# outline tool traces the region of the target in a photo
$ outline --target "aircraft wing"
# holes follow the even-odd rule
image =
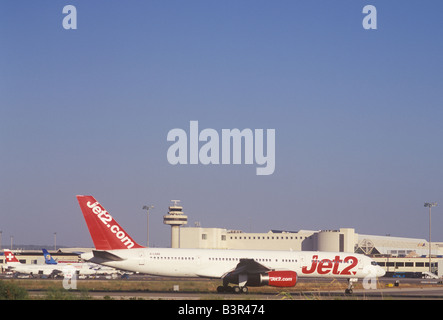
[[[235,269],[230,272],[229,271],[229,275],[247,274],[251,274],[264,273],[269,271],[272,270],[268,268],[259,263],[252,259],[240,259],[240,261],[237,265]]]
[[[201,269],[196,273],[197,276],[207,278],[224,278],[228,276],[236,276],[240,274],[255,274],[264,273],[271,270],[270,269],[257,262],[252,259],[240,259],[240,261],[235,268],[228,271],[222,267],[213,266]]]
[[[249,279],[253,279],[258,275],[267,273],[273,270],[257,262],[253,259],[240,259],[240,261],[235,268],[231,271],[227,273],[222,277],[225,284],[225,280],[229,282],[238,283],[240,287],[245,286]],[[262,276],[258,276],[259,280]]]

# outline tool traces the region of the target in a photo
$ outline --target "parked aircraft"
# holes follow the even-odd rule
[[[336,252],[283,251],[196,249],[150,248],[139,245],[92,196],[79,195],[77,198],[96,249],[90,253],[83,254],[82,258],[97,263],[119,269],[159,276],[219,278],[223,280],[223,285],[218,288],[218,292],[248,292],[248,286],[258,286],[267,285],[279,287],[291,287],[296,285],[298,278],[309,277],[322,277],[345,278],[349,280],[348,293],[352,292],[352,285],[355,280],[370,277],[376,278],[384,275],[385,271],[367,256],[352,253]],[[230,283],[237,285],[233,288],[229,287]]]
[[[7,267],[7,270],[12,271],[19,274],[26,274],[32,276],[32,277],[37,276],[46,276],[53,277],[58,276],[63,274],[62,268],[53,265],[43,264],[29,264],[21,263],[13,253],[10,249],[4,249],[4,254]]]
[[[122,272],[114,268],[88,262],[84,263],[85,262],[67,263],[60,263],[54,260],[54,259],[49,253],[46,249],[42,249],[45,260],[46,265],[57,265],[61,269],[67,266],[74,268],[76,274],[80,276],[90,276],[105,275],[109,275],[115,277]]]

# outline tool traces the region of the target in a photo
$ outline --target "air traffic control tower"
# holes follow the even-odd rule
[[[188,217],[183,214],[183,207],[178,205],[179,200],[170,200],[174,203],[171,207],[170,205],[168,214],[164,216],[164,224],[171,225],[171,248],[179,248],[180,226],[187,224]]]

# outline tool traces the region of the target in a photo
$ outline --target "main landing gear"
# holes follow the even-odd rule
[[[345,288],[345,294],[351,294],[353,293],[353,289],[354,287],[353,283],[358,281],[359,280],[355,278],[352,278],[348,279],[348,286],[346,290]]]
[[[220,293],[234,293],[238,294],[242,293],[244,294],[248,293],[248,287],[244,286],[240,287],[241,286],[233,286],[235,287],[227,286],[218,286],[217,288],[217,292]]]

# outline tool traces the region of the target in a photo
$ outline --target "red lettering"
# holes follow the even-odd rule
[[[332,261],[327,259],[323,259],[318,265],[318,269],[317,270],[318,274],[322,274],[321,275],[329,273],[332,270],[330,270],[332,267]]]
[[[345,275],[351,275],[351,274],[350,270],[356,266],[358,262],[357,258],[353,256],[349,256],[344,259],[345,264],[346,263],[349,262],[351,259],[352,261],[351,265],[347,266],[340,274]],[[356,272],[354,270],[353,274],[355,275]]]
[[[309,269],[305,266],[302,267],[302,273],[306,274],[310,274],[314,272],[315,271],[317,267],[317,263],[318,257],[317,255],[314,255],[312,259],[313,259],[312,262],[311,268],[308,270]]]
[[[339,274],[338,269],[339,264],[340,260],[340,257],[339,256],[335,256],[335,258],[333,262],[334,264],[332,272],[332,274],[338,275]]]
[[[345,260],[340,260],[340,256],[335,256],[334,260],[325,259],[319,260],[317,255],[312,256],[312,263],[310,267],[306,266],[302,266],[302,274],[312,274],[316,272],[320,275],[324,275],[330,273],[337,275],[355,275],[356,271],[351,270],[358,265],[358,259],[354,256],[348,256],[343,259]],[[339,267],[342,263],[346,263],[346,267],[340,272]]]

